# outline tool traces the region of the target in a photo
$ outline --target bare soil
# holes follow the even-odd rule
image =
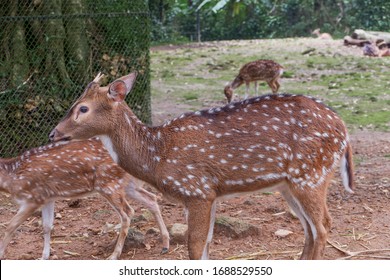
[[[339,174],[337,173],[329,189],[328,204],[333,221],[328,244],[325,250],[324,259],[334,259],[346,257],[357,259],[390,259],[390,251],[380,251],[390,247],[390,133],[370,131],[354,131],[351,135],[354,152],[356,179],[355,194],[347,194],[342,186]],[[237,239],[227,237],[221,233],[215,233],[210,250],[210,259],[298,259],[303,246],[304,238],[303,230],[299,220],[292,215],[286,203],[279,193],[259,194],[227,200],[218,204],[216,216],[228,216],[238,218],[260,228],[259,234]],[[117,214],[100,196],[94,195],[83,199],[77,204],[59,200],[56,204],[56,217],[52,234],[52,250],[51,259],[106,259],[111,252],[117,233],[113,230],[107,230],[111,225],[116,225],[119,221]],[[121,259],[188,259],[186,244],[172,244],[168,254],[160,255],[162,247],[159,233],[149,230],[158,226],[152,219],[135,222],[130,226],[142,231],[146,237],[142,248],[124,248]],[[40,259],[43,246],[42,228],[40,218],[40,213],[36,213],[18,229],[5,255],[5,259]],[[159,200],[164,220],[168,226],[174,223],[185,223],[183,208],[180,204],[173,203],[159,195]],[[4,233],[6,225],[17,210],[17,205],[6,195],[0,194],[0,234]],[[168,101],[152,104],[161,111],[152,119],[156,125],[169,116],[178,115],[186,109]],[[276,237],[275,232],[279,229],[285,229],[293,232],[286,237]],[[146,210],[135,202],[130,201],[138,216]],[[360,252],[355,257],[354,252]]]

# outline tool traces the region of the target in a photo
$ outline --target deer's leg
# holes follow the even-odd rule
[[[279,84],[278,79],[275,79],[274,82],[274,87],[275,91],[272,93],[277,93],[280,87],[280,82]]]
[[[311,254],[310,251],[313,246],[314,242],[312,232],[310,226],[310,225],[306,219],[303,212],[302,207],[299,202],[292,194],[288,189],[286,189],[281,192],[283,196],[286,200],[287,201],[289,206],[295,213],[299,219],[303,227],[304,231],[305,239],[305,243],[304,248],[301,255],[301,259],[309,259]]]
[[[121,227],[119,235],[113,252],[107,259],[115,260],[118,259],[122,252],[125,240],[127,236],[128,231],[130,224],[130,220],[133,215],[134,211],[130,206],[124,196],[119,193],[114,192],[110,195],[103,193],[102,194],[109,202],[114,209],[116,210],[120,217]]]
[[[246,100],[249,96],[249,85],[250,83],[249,82],[245,82],[246,84],[246,88],[244,100],[245,98]]]
[[[0,258],[2,258],[5,252],[5,250],[7,246],[12,239],[12,237],[17,228],[34,212],[39,208],[39,205],[28,203],[24,204],[22,204],[17,213],[11,220],[8,225],[5,232],[3,240],[0,243]]]
[[[291,188],[293,196],[297,198],[301,207],[300,209],[305,219],[309,225],[311,230],[313,242],[305,245],[304,251],[305,255],[300,258],[315,259],[319,259],[322,257],[324,249],[326,244],[328,232],[327,233],[327,228],[329,224],[324,225],[324,221],[327,221],[329,216],[327,213],[326,202],[326,184],[321,185],[316,187],[314,191],[310,192],[310,195],[307,194],[307,188],[295,187]],[[308,249],[305,247],[309,247]]]
[[[277,90],[276,89],[275,84],[274,86],[274,82],[272,79],[271,81],[267,81],[267,83],[271,89],[273,94],[275,94]]]
[[[186,204],[188,211],[188,241],[189,259],[208,259],[209,247],[208,243],[211,241],[212,237],[215,218],[215,201],[202,201],[200,204],[200,201],[192,201]]]
[[[54,207],[55,203],[56,202],[52,201],[43,206],[42,211],[42,219],[44,238],[44,246],[42,254],[42,259],[46,260],[49,258],[50,254],[50,247],[51,231],[53,226],[54,218]]]
[[[161,252],[163,254],[167,253],[169,249],[169,234],[163,219],[161,213],[156,197],[154,194],[147,191],[133,182],[131,182],[125,189],[127,196],[141,203],[150,210],[153,214],[156,220],[161,233],[162,237],[163,248]]]
[[[258,95],[258,83],[256,80],[254,83],[255,89],[255,93],[257,97]]]

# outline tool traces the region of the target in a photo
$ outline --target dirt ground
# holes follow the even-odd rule
[[[390,133],[359,131],[351,136],[354,149],[356,168],[356,192],[352,195],[345,193],[341,185],[340,178],[337,173],[329,189],[328,204],[333,221],[329,241],[344,251],[354,252],[367,251],[353,258],[371,259],[376,258],[390,258],[389,252],[370,252],[369,250],[390,248]],[[237,217],[260,228],[259,235],[238,239],[229,238],[221,234],[215,234],[212,242],[210,258],[215,259],[236,258],[253,259],[297,259],[303,244],[303,231],[299,222],[289,211],[287,204],[278,193],[265,195],[254,195],[232,199],[218,203],[217,216]],[[52,237],[52,259],[104,259],[110,254],[112,247],[108,246],[115,240],[116,232],[104,230],[111,224],[118,224],[117,214],[101,197],[95,195],[84,199],[75,207],[69,207],[69,201],[59,201],[56,205],[56,216]],[[43,243],[40,213],[37,213],[19,228],[5,255],[5,259],[36,259],[40,257]],[[143,248],[129,248],[122,253],[122,259],[187,259],[187,250],[185,244],[172,244],[168,254],[160,255],[161,246],[159,233],[147,233]],[[160,197],[159,201],[166,224],[185,223],[182,206]],[[17,206],[3,193],[0,197],[0,231],[2,235],[7,223],[16,212]],[[334,259],[349,256],[329,244],[325,251],[325,259]],[[156,226],[154,220],[135,222],[131,226],[145,233]],[[288,236],[283,238],[276,237],[275,233],[279,228],[294,232]],[[144,211],[142,206],[132,201],[131,203],[138,216]]]
[[[342,187],[340,177],[337,173],[329,189],[328,204],[333,221],[328,244],[325,250],[324,259],[334,259],[346,257],[353,259],[390,259],[390,133],[367,131],[354,131],[351,136],[354,151],[356,183],[355,195],[347,194]],[[238,218],[261,229],[258,235],[237,239],[230,238],[220,233],[215,233],[210,250],[210,259],[298,259],[303,246],[304,238],[302,227],[298,219],[291,214],[286,203],[279,193],[272,194],[259,194],[227,200],[219,203],[217,207],[217,216],[228,216]],[[51,259],[105,259],[111,253],[112,243],[116,237],[116,231],[106,231],[110,226],[119,223],[118,215],[98,194],[83,199],[76,206],[68,201],[57,201],[56,206],[56,215],[52,237]],[[134,222],[131,226],[146,234],[142,248],[126,248],[122,254],[121,259],[188,259],[186,244],[172,243],[168,253],[162,256],[160,252],[162,247],[159,233],[149,229],[158,227],[153,219]],[[43,246],[42,229],[39,212],[35,214],[19,228],[5,255],[5,259],[40,259]],[[184,214],[182,206],[167,200],[159,194],[159,200],[164,220],[168,226],[177,223],[185,223]],[[7,223],[17,210],[15,203],[6,195],[0,194],[0,234],[3,234]],[[293,233],[282,239],[274,234],[279,228],[288,230]],[[184,109],[173,105],[169,110],[169,115],[179,115]],[[130,201],[138,216],[146,209],[135,202]],[[154,123],[160,123],[166,116],[160,114],[154,117]],[[169,107],[167,99],[167,104],[159,104],[159,108]]]

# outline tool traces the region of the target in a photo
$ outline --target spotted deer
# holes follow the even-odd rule
[[[190,259],[207,259],[209,254],[209,245],[212,239],[217,200],[234,195],[245,194],[261,191],[279,191],[299,218],[304,228],[305,242],[301,259],[318,259],[322,256],[331,222],[326,203],[327,188],[330,183],[336,168],[341,161],[341,172],[345,189],[352,192],[353,184],[353,174],[352,151],[345,125],[336,113],[321,102],[313,98],[297,95],[281,94],[269,95],[253,98],[219,107],[186,113],[159,126],[150,127],[142,123],[127,105],[124,100],[135,82],[136,74],[132,73],[114,81],[106,87],[99,87],[100,74],[88,85],[84,93],[73,105],[67,114],[52,131],[49,136],[52,141],[83,139],[98,135],[116,162],[132,175],[151,184],[164,194],[183,203],[187,210],[188,230],[188,247]]]
[[[322,33],[320,32],[320,28],[315,29],[312,33],[312,35],[316,35],[318,39],[328,40],[332,40],[333,39],[331,35],[328,33]]]
[[[3,239],[0,243],[0,259],[4,256],[5,250],[17,228],[38,209],[42,207],[42,220],[44,236],[44,246],[41,259],[48,259],[50,255],[50,235],[53,224],[55,200],[73,198],[88,195],[96,192],[104,197],[120,216],[121,228],[114,250],[108,259],[118,259],[121,253],[130,223],[130,219],[134,211],[127,202],[127,198],[131,198],[141,203],[151,210],[158,223],[163,240],[163,252],[167,252],[169,245],[169,235],[164,223],[156,200],[156,196],[143,188],[145,183],[133,177],[113,162],[111,158],[98,139],[71,142],[70,143],[58,142],[30,150],[14,158],[0,159],[0,191],[7,192],[18,203],[20,207],[16,215],[12,218],[7,227]]]
[[[281,65],[271,60],[257,60],[246,64],[240,69],[239,73],[232,82],[227,85],[224,89],[224,93],[229,104],[232,101],[233,91],[244,83],[246,84],[246,88],[245,99],[249,97],[249,84],[254,81],[255,87],[255,92],[258,96],[258,81],[265,81],[270,87],[273,93],[277,93],[280,86],[278,81],[283,73],[284,69]]]

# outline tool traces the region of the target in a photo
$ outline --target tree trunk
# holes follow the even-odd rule
[[[11,60],[13,64],[12,66],[11,79],[11,86],[16,87],[25,81],[27,78],[29,70],[29,65],[27,55],[26,43],[25,38],[25,32],[23,22],[18,21],[15,25],[11,39]],[[18,1],[10,1],[10,16],[18,16]]]
[[[65,30],[63,24],[63,20],[60,18],[52,18],[46,21],[45,30],[46,57],[45,66],[45,74],[49,76],[55,73],[58,79],[57,82],[58,82],[65,86],[65,85],[69,84],[70,80],[69,75],[66,68],[65,59],[64,45],[65,35]],[[44,5],[43,9],[46,15],[51,15],[58,16],[62,14],[61,9],[61,0],[54,0],[50,1],[44,1]]]
[[[363,30],[361,29],[357,29],[353,32],[352,37],[352,38],[356,39],[360,39],[367,40],[375,42],[379,40],[380,39],[384,41],[386,43],[390,43],[390,33],[386,32],[368,31]]]
[[[344,45],[355,45],[361,47],[363,47],[366,43],[370,43],[370,41],[369,40],[357,39],[353,39],[353,38],[349,36],[345,36],[344,39]]]
[[[68,68],[72,74],[72,80],[76,83],[80,83],[85,82],[79,79],[85,76],[81,74],[87,72],[90,67],[88,64],[89,52],[89,48],[87,36],[86,31],[86,20],[82,18],[71,18],[65,22],[66,38],[66,48],[68,56],[67,58],[68,64]],[[85,6],[83,0],[64,0],[64,13],[71,15],[80,14],[85,12]]]

